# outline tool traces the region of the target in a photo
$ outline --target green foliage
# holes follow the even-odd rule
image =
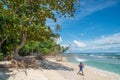
[[[52,40],[47,40],[39,44],[39,47],[40,53],[45,54],[51,54],[53,52],[52,48],[57,44]]]
[[[57,20],[55,14],[56,16],[56,12],[59,16],[69,17],[73,17],[74,15],[76,4],[77,0],[63,0],[65,1],[59,0],[20,0],[1,0],[0,3],[0,48],[2,53],[0,54],[7,55],[16,54],[27,55],[30,53],[39,49],[40,52],[44,54],[53,53],[59,53],[60,51],[60,45],[57,45],[53,39],[57,37],[59,37],[58,32],[60,30],[60,26],[58,24],[56,28],[57,34],[52,31],[50,27],[46,26],[46,19],[51,18],[49,19],[53,19],[56,23]]]
[[[61,53],[62,53],[66,52],[69,48],[71,46],[68,46],[64,47],[66,46],[61,46],[61,51],[60,49]]]
[[[19,53],[19,54],[23,56],[28,55],[30,55],[31,51],[32,53],[35,52],[36,52],[37,47],[38,49],[39,43],[40,42],[34,41],[30,41],[32,42],[27,42],[22,48]]]
[[[41,49],[42,53],[45,54],[49,54],[50,52],[50,50],[48,48],[44,47],[42,48]]]
[[[29,42],[28,41],[20,51],[20,53],[19,51],[20,55],[25,55],[23,56],[28,55],[30,55],[32,53],[42,54],[47,55],[54,54],[58,54],[60,51],[60,45],[58,45],[53,41],[55,40],[50,39],[52,40],[47,40],[43,42],[37,42],[39,41],[34,42],[36,41]]]
[[[3,57],[3,54],[0,50],[0,61]]]

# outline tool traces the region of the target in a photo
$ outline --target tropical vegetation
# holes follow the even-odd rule
[[[55,21],[56,23],[58,15],[60,17],[73,17],[76,9],[75,8],[78,2],[77,0],[0,0],[0,59],[2,59],[6,57],[9,58],[20,59],[22,55],[23,56],[34,54],[39,54],[48,55],[60,53],[65,51],[69,48],[68,47],[64,47],[59,44],[56,43],[55,39],[60,37],[59,36],[58,31],[60,30],[60,26],[58,25],[56,25],[56,32],[51,29],[51,27],[46,25],[46,21],[47,19],[51,19]],[[57,13],[57,17],[56,15]]]

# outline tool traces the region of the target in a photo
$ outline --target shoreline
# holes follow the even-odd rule
[[[18,71],[14,69],[12,73],[10,73],[8,74],[13,74],[8,77],[7,75],[8,73],[4,73],[0,72],[0,77],[3,76],[1,77],[5,79],[0,79],[1,80],[120,80],[120,75],[116,74],[106,71],[92,67],[86,66],[85,65],[84,72],[85,75],[84,76],[82,75],[77,74],[77,73],[79,69],[78,65],[74,63],[67,61],[66,57],[63,57],[63,60],[61,61],[56,60],[60,58],[59,56],[57,57],[48,57],[47,56],[46,61],[48,68],[49,69],[41,69],[43,70],[37,69],[26,69],[27,75],[25,73],[23,70],[24,69],[21,69]]]
[[[75,64],[79,64],[79,62],[83,62],[87,66],[91,68],[95,68],[95,69],[98,69],[112,74],[117,74],[117,75],[120,75],[120,67],[119,67],[119,64],[115,64],[115,65],[114,64],[112,65],[113,64],[103,63],[103,65],[101,63],[99,64],[97,62],[95,63],[93,62],[93,64],[91,64],[92,63],[92,60],[87,59],[86,58],[84,59],[84,58],[81,59],[81,58],[77,58],[80,59],[80,60],[75,59],[76,61],[73,60],[72,62],[72,59],[69,59],[69,57],[66,57],[66,58],[68,62],[70,62]],[[89,64],[90,61],[90,64]],[[96,64],[97,63],[97,64]]]
[[[82,77],[86,80],[120,80],[120,75],[112,72],[99,69],[94,67],[87,66],[86,65],[84,70],[85,76],[77,75],[75,74],[77,73],[79,69],[77,64],[75,63],[71,63],[73,62],[68,61],[66,57],[65,56],[63,62],[60,62],[64,65],[66,65],[74,69],[72,73],[71,71],[71,73],[68,71],[70,74],[69,74],[64,71],[57,71],[60,72],[63,76],[66,75],[70,75],[68,76],[75,75],[73,76],[78,78],[76,79],[74,78],[73,80],[79,80],[79,79],[83,80]],[[96,78],[91,78],[94,76]],[[69,80],[71,79],[66,79]]]
[[[113,72],[106,70],[100,69],[95,67],[87,66],[89,65],[85,66],[92,69],[99,70],[101,72],[110,73],[108,74],[116,75],[120,75],[120,74]]]
[[[105,72],[116,75],[120,75],[120,73],[116,73],[111,71],[98,68],[97,68],[93,66],[85,65],[85,66],[89,68],[98,70],[102,72]],[[79,65],[76,63],[74,63],[67,60],[67,62],[69,62],[75,65]],[[84,62],[83,61],[83,63],[84,63]]]

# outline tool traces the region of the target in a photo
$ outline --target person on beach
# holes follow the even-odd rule
[[[84,66],[84,65],[81,61],[80,64],[77,66],[79,66],[79,70],[77,74],[85,75],[84,74],[83,70]],[[81,72],[82,72],[82,73],[81,74]]]

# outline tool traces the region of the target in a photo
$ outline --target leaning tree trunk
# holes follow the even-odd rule
[[[2,46],[2,45],[8,37],[7,35],[5,38],[4,37],[0,43],[0,50]]]
[[[18,54],[19,52],[19,51],[24,45],[26,41],[27,36],[27,32],[24,32],[21,38],[21,42],[17,45],[14,47],[13,57],[15,60],[19,60],[24,59]]]

